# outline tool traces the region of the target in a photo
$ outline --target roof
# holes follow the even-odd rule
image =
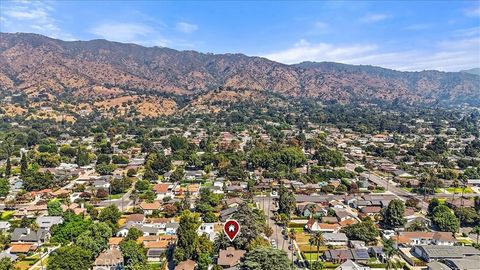
[[[194,270],[196,263],[192,260],[187,260],[179,263],[175,268],[175,270]]]
[[[122,237],[111,237],[110,239],[109,237],[108,245],[119,245],[120,243],[124,238]]]
[[[159,183],[154,186],[154,191],[161,194],[166,193],[167,193],[169,188],[170,184],[165,184]]]
[[[362,210],[359,210],[363,213],[367,213],[365,214],[372,213],[379,213],[381,211],[382,207],[376,206],[367,206],[360,209]]]
[[[39,226],[40,227],[50,227],[54,225],[63,223],[63,218],[59,216],[39,216],[41,217],[37,217],[36,222]]]
[[[449,259],[445,261],[445,264],[454,269],[473,270],[479,269],[478,268],[478,264],[480,261],[480,256],[471,256],[461,259]]]
[[[114,266],[123,263],[123,256],[120,250],[116,249],[109,249],[109,250],[102,252],[96,259],[93,265],[96,266]]]
[[[345,233],[324,233],[323,236],[326,241],[348,241],[348,238]]]
[[[419,249],[424,253],[430,258],[462,258],[466,256],[476,255],[480,255],[480,250],[475,249],[474,247],[468,246],[446,246],[432,245],[427,246],[415,246]]]
[[[125,222],[143,222],[145,219],[145,215],[143,214],[132,214],[127,216]]]
[[[217,264],[221,266],[232,267],[238,264],[246,252],[245,250],[237,250],[233,247],[229,247],[225,250],[220,250],[219,253],[218,260]]]
[[[348,260],[336,268],[334,269],[337,270],[369,270],[370,268],[371,267],[366,267],[360,266],[351,260]]]
[[[30,230],[29,228],[16,228],[11,235],[11,241],[14,242],[36,242],[45,240],[46,237],[48,233],[45,229],[40,229],[37,231]]]
[[[455,242],[456,240],[450,232],[429,232],[416,231],[412,232],[402,232],[397,236],[393,236],[393,240],[400,244],[404,243],[408,243],[412,241],[412,239],[431,239],[444,242]]]
[[[159,210],[160,208],[160,203],[157,201],[155,201],[152,203],[143,202],[139,205],[141,209],[146,210]]]
[[[10,252],[13,253],[27,253],[32,249],[33,245],[34,244],[25,244],[21,243],[23,244],[12,244],[10,247]]]
[[[442,263],[441,263],[437,261],[433,261],[427,264],[429,270],[451,270],[451,268]]]

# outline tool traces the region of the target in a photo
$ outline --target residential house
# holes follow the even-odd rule
[[[336,268],[334,269],[337,270],[370,270],[370,267],[366,266],[361,266],[353,261],[352,260],[348,260],[346,261]]]
[[[170,222],[165,225],[165,233],[169,235],[173,235],[176,234],[177,230],[179,226],[179,223],[175,222]]]
[[[45,230],[50,231],[51,227],[55,225],[62,224],[64,220],[63,219],[62,217],[58,216],[41,216],[36,218],[36,223],[40,229],[44,229]]]
[[[417,231],[415,232],[400,232],[398,236],[393,236],[392,239],[399,245],[407,246],[422,245],[436,245],[449,246],[453,246],[457,241],[453,236],[451,232],[425,232]]]
[[[192,260],[186,260],[181,262],[176,266],[174,270],[194,270],[196,266],[196,262]]]
[[[335,250],[328,250],[324,252],[323,258],[327,261],[329,262],[340,263],[346,262],[347,260],[351,260],[358,263],[365,263],[370,259],[367,249],[337,249]]]
[[[97,180],[93,182],[92,187],[96,190],[102,189],[104,190],[108,190],[110,186],[110,183],[108,181],[104,180]]]
[[[5,221],[0,221],[0,232],[6,232],[10,230],[11,226],[11,224],[9,222]]]
[[[146,219],[144,214],[130,214],[132,215],[128,215],[125,220],[125,223],[130,223],[130,222],[139,224],[143,224],[144,223]]]
[[[324,233],[323,236],[325,243],[325,244],[335,246],[347,246],[348,242],[348,237],[343,233]]]
[[[121,251],[117,249],[109,249],[105,251],[101,252],[94,262],[93,265],[92,269],[95,270],[119,270],[123,269],[124,260]]]
[[[217,263],[220,266],[226,268],[230,268],[234,267],[238,265],[245,254],[247,252],[244,250],[237,250],[233,247],[229,247],[225,250],[220,250],[219,253]]]
[[[231,217],[236,211],[237,213],[238,207],[231,207],[233,208],[228,208],[224,210],[220,211],[220,215],[221,221],[225,221]]]
[[[117,237],[126,237],[130,228],[134,227],[138,229],[142,232],[144,236],[152,235],[156,235],[160,234],[161,230],[158,228],[147,226],[133,222],[129,222],[122,226],[117,233]]]
[[[160,210],[161,204],[160,206],[160,202],[156,201],[152,202],[154,203],[150,203],[143,201],[145,202],[140,203],[139,207],[142,209],[145,215],[152,215],[154,210]]]
[[[428,245],[418,245],[413,247],[413,252],[426,262],[429,262],[437,260],[460,259],[465,258],[471,256],[480,256],[480,251],[475,248],[471,246],[450,246]]]
[[[462,259],[446,259],[444,262],[446,266],[453,270],[478,270],[479,268],[480,256],[469,256],[471,257],[466,257]]]
[[[11,242],[14,243],[34,243],[41,244],[48,240],[50,237],[50,233],[44,229],[40,229],[36,231],[32,230],[29,228],[16,228],[11,235]]]
[[[326,233],[336,233],[340,230],[341,226],[337,223],[332,224],[328,223],[320,223],[317,221],[313,219],[310,219],[305,226],[309,231],[314,232],[320,231]]]
[[[154,188],[153,188],[157,195],[157,200],[160,200],[164,198],[165,197],[174,197],[173,186],[172,184],[163,183],[159,183],[154,186]]]

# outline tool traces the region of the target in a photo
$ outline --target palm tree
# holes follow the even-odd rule
[[[309,240],[310,244],[316,246],[317,250],[317,262],[319,258],[319,252],[320,246],[324,245],[324,243],[323,232],[319,231],[317,232],[316,232],[311,236]]]
[[[288,235],[290,239],[291,250],[292,256],[292,268],[294,263],[294,258],[293,254],[294,250],[294,242],[296,239],[296,233],[294,229],[293,228],[291,229],[290,230]]]
[[[476,243],[478,246],[479,242],[480,228],[480,226],[477,226],[473,228],[472,233],[473,233],[477,235],[476,239]]]
[[[11,173],[11,157],[14,151],[14,140],[15,136],[13,133],[9,133],[4,139],[3,141],[0,145],[0,153],[3,153],[6,157],[6,166],[5,175],[7,178],[10,177]]]
[[[397,269],[396,264],[393,260],[391,260],[392,257],[398,254],[398,250],[394,247],[394,242],[391,238],[383,241],[383,246],[384,252],[386,256],[386,270],[391,269],[392,265],[393,267],[393,268]]]
[[[219,233],[215,238],[213,245],[214,250],[217,252],[222,249],[225,249],[230,246],[230,242],[226,235],[223,233]]]

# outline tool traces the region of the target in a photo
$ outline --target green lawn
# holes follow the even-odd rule
[[[15,212],[16,211],[5,211],[1,213],[0,220],[1,220],[5,221],[10,219],[11,217]]]
[[[302,255],[304,259],[305,260],[310,261],[308,260],[316,261],[317,259],[317,254],[315,249],[315,252],[313,252],[314,250],[312,247],[312,251],[311,253],[307,252],[302,252]],[[319,254],[320,258],[322,256],[322,252],[320,252]]]
[[[113,194],[109,195],[109,199],[113,200],[114,199],[121,199],[121,198],[124,194],[125,193],[122,193],[118,194]]]
[[[444,190],[450,193],[461,194],[462,192],[462,188],[458,187],[457,188],[451,187],[447,188],[437,188],[435,189],[435,193],[443,193],[444,191]],[[470,188],[470,187],[466,187],[463,191],[464,194],[470,194],[475,192]]]

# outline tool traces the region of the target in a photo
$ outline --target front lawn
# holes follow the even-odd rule
[[[125,193],[122,193],[118,194],[113,194],[109,195],[109,198],[110,200],[121,199],[124,194]]]
[[[11,216],[16,212],[14,211],[5,211],[1,213],[0,220],[5,221],[6,221],[10,220]]]

